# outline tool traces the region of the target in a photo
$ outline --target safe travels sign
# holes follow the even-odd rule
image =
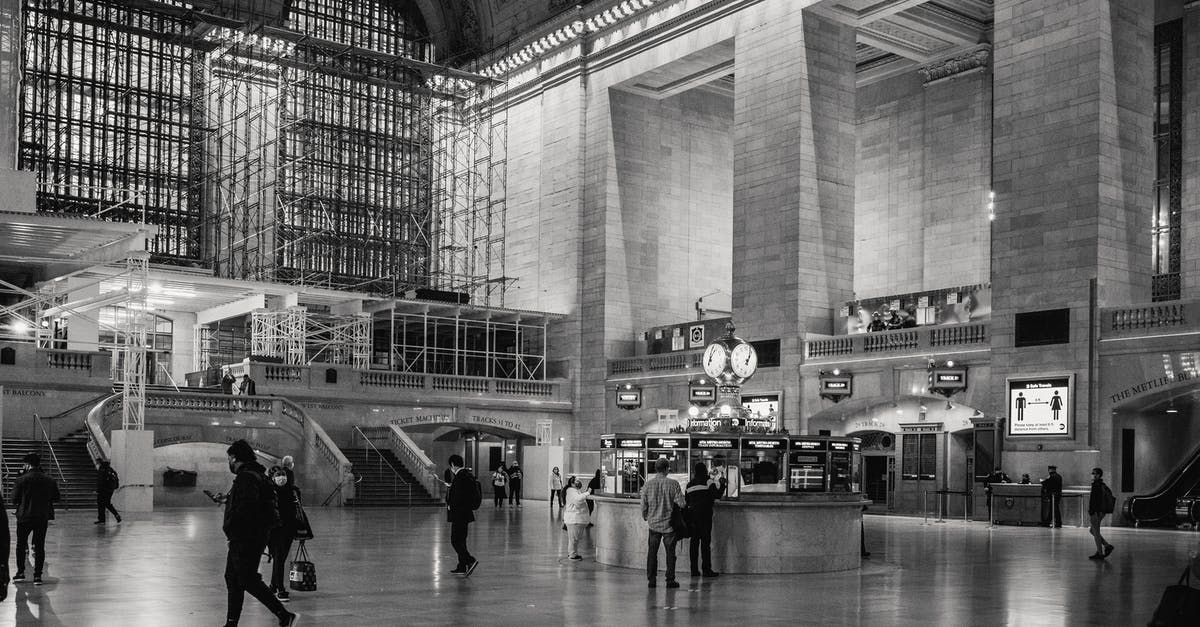
[[[1068,436],[1073,422],[1073,374],[1008,379],[1008,436]]]

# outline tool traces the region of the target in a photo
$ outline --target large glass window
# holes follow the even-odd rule
[[[1156,149],[1156,162],[1153,205],[1152,244],[1153,273],[1152,296],[1153,301],[1178,300],[1181,296],[1180,270],[1181,266],[1182,108],[1182,19],[1156,26],[1155,41],[1156,113],[1154,123],[1154,134]]]

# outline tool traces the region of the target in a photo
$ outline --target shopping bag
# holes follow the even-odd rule
[[[315,565],[309,558],[304,541],[300,541],[296,551],[289,576],[289,587],[296,591],[315,591],[317,587],[316,570]]]
[[[688,522],[688,517],[685,510],[672,503],[672,513],[670,523],[673,532],[677,539],[689,538],[691,534]]]
[[[1183,574],[1176,585],[1168,586],[1165,590],[1150,622],[1150,627],[1159,627],[1192,626],[1200,624],[1200,590],[1190,586],[1189,568],[1185,568]]]

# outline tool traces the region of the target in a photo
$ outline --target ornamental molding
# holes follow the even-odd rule
[[[991,47],[987,46],[977,48],[968,52],[945,59],[929,63],[918,69],[926,85],[964,73],[990,68],[991,58]]]

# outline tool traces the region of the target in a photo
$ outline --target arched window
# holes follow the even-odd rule
[[[338,371],[334,368],[327,368],[325,371],[325,382],[328,384],[336,384],[338,381]]]
[[[16,352],[14,348],[10,347],[6,347],[0,350],[0,365],[16,365]]]

